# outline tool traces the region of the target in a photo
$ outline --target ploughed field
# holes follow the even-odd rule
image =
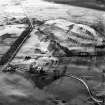
[[[104,79],[104,70],[105,66],[104,55],[105,50],[104,47],[105,43],[104,28],[104,20],[101,21],[100,15],[102,17],[103,12],[96,11],[75,7],[69,7],[64,6],[64,10],[60,7],[53,8],[48,7],[31,14],[33,16],[31,17],[33,24],[34,28],[30,34],[30,36],[23,45],[12,61],[4,71],[0,73],[0,105],[93,105],[102,104],[103,99],[105,91]],[[5,26],[1,25],[0,34],[0,57],[2,57],[8,50],[26,28],[29,21],[24,17],[19,19],[15,18],[11,18]],[[85,84],[84,86],[83,80],[87,84],[87,88]],[[66,11],[66,15],[64,15],[64,11]],[[92,94],[89,93],[91,90]],[[32,8],[30,5],[30,10]],[[86,12],[82,10],[88,11]]]

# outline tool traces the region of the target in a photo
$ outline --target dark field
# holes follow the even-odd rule
[[[59,4],[59,3],[63,4],[72,5],[83,7],[95,9],[102,10],[104,11],[105,9],[105,1],[103,0],[46,0],[44,1],[54,2]]]

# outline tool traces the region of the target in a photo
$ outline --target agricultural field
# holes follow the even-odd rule
[[[20,0],[1,0],[0,3],[0,105],[104,105],[105,103],[105,15],[104,6],[102,3],[104,1],[88,0],[89,6],[84,6],[83,2],[87,3],[87,0],[79,0],[78,3],[82,5],[77,5],[73,2],[78,0]],[[99,5],[96,4],[99,3]]]

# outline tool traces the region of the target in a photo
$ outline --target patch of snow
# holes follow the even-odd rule
[[[49,6],[55,7],[60,5],[59,4],[55,4],[51,2],[50,3],[42,0],[23,0],[25,1],[18,0],[18,3],[19,1],[19,5],[16,5],[17,1],[17,0],[13,1],[14,0],[0,0],[0,5],[1,5],[0,9],[1,7],[5,9],[3,10],[8,13],[24,13],[24,10],[26,10],[28,6],[29,7],[39,8],[37,7],[43,8]],[[6,8],[3,7],[4,5],[5,7]]]
[[[4,28],[2,29],[4,30],[0,30],[0,36],[1,36],[7,33],[10,34],[15,34],[20,35],[23,30],[25,29],[25,25],[8,25]]]

